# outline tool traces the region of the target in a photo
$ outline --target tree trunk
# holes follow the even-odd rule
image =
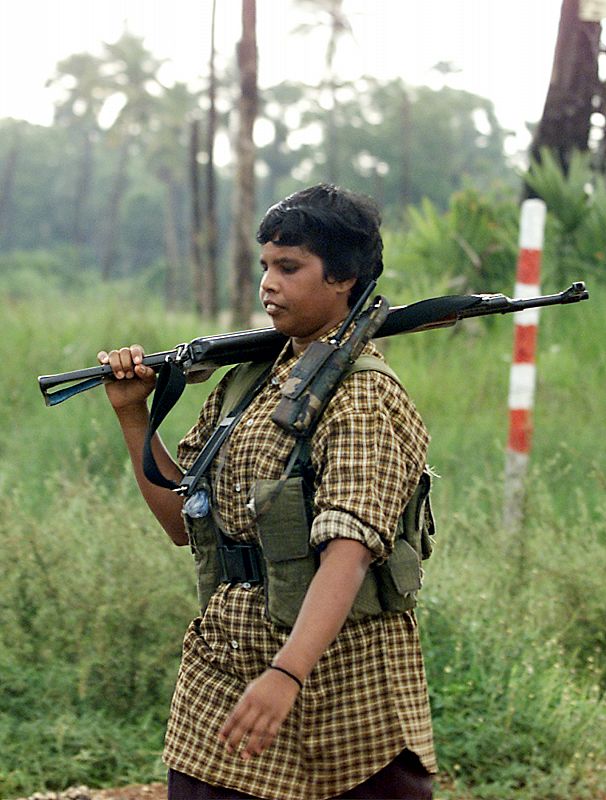
[[[579,0],[563,0],[558,33],[551,76],[541,121],[536,130],[530,150],[531,157],[539,161],[541,148],[550,148],[558,158],[565,173],[568,169],[572,150],[586,151],[588,147],[591,124],[591,116],[594,111],[594,98],[601,93],[598,72],[598,60],[601,23],[593,21],[582,21],[579,17]],[[529,187],[525,187],[525,198],[536,196]]]
[[[217,253],[218,231],[216,201],[216,180],[214,162],[214,147],[216,132],[216,92],[215,37],[216,0],[213,0],[211,12],[211,43],[209,61],[209,83],[208,92],[209,106],[207,122],[206,161],[206,193],[204,213],[202,207],[198,162],[200,125],[197,119],[192,121],[191,133],[190,166],[192,197],[192,243],[193,281],[196,309],[201,315],[214,320],[219,314]]]
[[[179,239],[177,231],[177,210],[176,187],[173,177],[166,170],[160,177],[165,187],[164,216],[164,236],[166,260],[165,287],[165,304],[167,309],[174,310],[177,306],[177,299],[179,295],[178,286],[181,270],[181,264],[179,252]]]
[[[83,134],[81,155],[76,184],[72,235],[74,243],[80,248],[84,247],[87,243],[88,238],[84,221],[87,217],[86,213],[92,180],[93,166],[93,150],[90,131],[85,130]]]
[[[412,106],[407,89],[404,87],[402,96],[401,115],[402,126],[400,156],[400,182],[398,188],[398,200],[402,207],[405,207],[412,202],[412,180],[411,157],[412,117]]]
[[[120,210],[123,197],[128,183],[126,174],[130,143],[127,135],[121,143],[117,169],[114,178],[106,215],[106,224],[105,237],[102,243],[102,279],[107,282],[112,276],[113,269],[117,258]]]
[[[218,279],[218,225],[216,179],[214,159],[214,148],[217,124],[216,101],[215,35],[216,0],[213,0],[211,20],[211,47],[209,63],[209,104],[207,134],[206,195],[206,218],[205,235],[207,266],[207,291],[208,303],[207,308],[210,318],[217,319],[219,312]]]
[[[256,0],[242,0],[242,36],[237,48],[240,81],[239,123],[236,145],[236,159],[237,171],[234,192],[234,223],[233,275],[235,279],[233,299],[233,324],[239,328],[250,327],[252,314],[252,298],[253,294],[252,275],[253,249],[252,245],[255,205],[255,185],[254,174],[255,154],[253,136],[253,131],[257,110],[257,58],[256,35]]]
[[[6,249],[11,249],[11,233],[12,227],[10,223],[11,211],[13,207],[13,200],[15,181],[17,163],[20,155],[21,144],[19,133],[15,130],[13,133],[13,142],[7,155],[2,173],[0,185],[0,235],[4,241],[4,245]]]
[[[190,125],[190,149],[189,168],[191,199],[191,241],[192,281],[194,293],[194,301],[196,312],[202,316],[206,313],[206,303],[204,291],[204,265],[202,253],[203,227],[198,164],[199,144],[199,119],[193,118]]]

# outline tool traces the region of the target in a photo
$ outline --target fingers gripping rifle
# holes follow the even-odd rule
[[[460,320],[465,318],[522,311],[531,308],[575,303],[589,298],[584,282],[578,281],[561,293],[513,300],[502,294],[453,295],[429,299],[408,305],[391,308],[371,338],[381,338],[399,334],[453,326]],[[158,372],[167,359],[175,361],[186,375],[201,370],[246,362],[263,362],[276,358],[287,339],[272,328],[262,328],[195,339],[172,350],[144,356],[143,363]],[[59,374],[39,376],[38,381],[46,405],[53,406],[112,378],[112,371],[108,364]]]

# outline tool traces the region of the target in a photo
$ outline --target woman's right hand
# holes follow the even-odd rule
[[[116,412],[138,407],[145,405],[147,398],[155,388],[156,379],[155,370],[143,364],[144,349],[139,345],[132,345],[128,347],[124,347],[107,352],[101,350],[96,356],[101,365],[109,364],[112,368],[114,379],[105,381],[105,387],[108,398]]]

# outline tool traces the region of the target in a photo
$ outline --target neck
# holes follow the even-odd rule
[[[325,338],[329,334],[336,333],[345,318],[345,314],[343,318],[332,322],[328,325],[320,332],[310,337],[298,337],[292,336],[290,340],[293,353],[297,356],[300,356],[312,342]]]

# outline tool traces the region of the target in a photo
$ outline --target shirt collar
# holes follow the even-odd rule
[[[286,343],[275,361],[271,371],[271,376],[281,381],[287,377],[299,357],[293,353],[291,340],[289,339]],[[342,324],[342,320],[314,341],[326,342],[330,340],[338,331]]]

